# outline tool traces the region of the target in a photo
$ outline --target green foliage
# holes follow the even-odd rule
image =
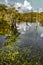
[[[35,52],[35,55],[33,51],[35,50],[31,51],[33,50],[29,48],[25,48],[23,49],[16,45],[14,46],[15,45],[7,47],[6,46],[1,49],[0,50],[0,65],[5,65],[3,64],[8,65],[42,65],[40,61],[41,57],[40,54],[36,53]]]
[[[18,35],[12,35],[7,37],[7,42],[3,45],[9,47],[15,45],[14,42],[19,38]]]
[[[3,4],[0,4],[0,29],[2,29],[0,30],[0,35],[3,35],[3,30],[4,30],[4,34],[10,34],[11,31],[11,27],[14,22],[14,26],[15,26],[15,28],[16,28],[16,23],[19,23],[24,21],[24,22],[36,22],[36,16],[37,16],[37,19],[43,25],[43,12],[40,13],[37,12],[37,13],[36,12],[19,13],[17,10],[15,10],[15,8],[12,6],[11,7],[8,7],[6,5]],[[13,27],[13,30],[12,30],[14,34],[17,33],[17,29],[14,29],[14,27]],[[6,29],[7,31],[5,31]],[[7,32],[8,31],[8,32]]]
[[[33,43],[30,44],[29,42],[29,46],[25,47],[21,44],[23,43],[19,43],[22,45],[16,44],[15,40],[16,41],[18,38],[18,37],[14,35],[13,35],[9,37],[8,36],[7,41],[1,49],[0,47],[0,65],[42,65],[41,61],[42,57],[41,59],[42,56],[41,53],[40,49],[41,50],[38,46],[34,44],[34,46],[31,46]]]
[[[39,51],[40,48],[35,45],[34,45],[34,47],[31,46],[28,46],[28,47],[21,47],[19,44],[17,44],[15,42],[18,39],[18,36],[16,35],[17,29],[16,29],[16,23],[20,23],[21,22],[24,21],[24,22],[36,22],[36,14],[38,15],[38,18],[37,18],[39,22],[41,22],[43,24],[43,12],[39,14],[38,12],[37,13],[31,12],[30,13],[20,13],[14,9],[14,7],[11,7],[9,8],[4,5],[0,4],[0,35],[6,35],[7,34],[8,35],[7,41],[2,48],[0,48],[0,65],[43,65],[43,64],[41,64],[41,62],[42,60],[41,59],[42,59],[42,57],[41,54],[40,54],[41,52]],[[13,28],[11,27],[13,23],[14,22],[14,25]],[[11,32],[11,36],[9,36],[10,33]],[[40,18],[39,18],[39,15],[40,15]],[[15,26],[15,29],[14,29],[14,26]],[[39,20],[39,19],[41,19]],[[14,21],[14,20],[16,20]],[[13,35],[12,34],[13,34]],[[22,43],[21,44],[22,44]]]

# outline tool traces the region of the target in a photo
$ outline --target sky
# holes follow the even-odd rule
[[[41,8],[43,9],[43,0],[28,0],[26,1],[30,2],[31,5],[34,9]],[[25,1],[23,0],[7,0],[11,3],[18,2],[23,3]],[[5,3],[5,0],[0,0],[0,3]]]

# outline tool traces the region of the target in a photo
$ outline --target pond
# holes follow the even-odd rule
[[[26,29],[24,29],[25,27],[24,27],[25,25],[23,24],[24,26],[22,26],[20,24],[21,28],[19,28],[18,32],[22,33],[19,35],[19,39],[18,40],[16,40],[16,42],[14,42],[14,44],[16,43],[16,45],[14,45],[13,46],[12,45],[7,47],[5,46],[4,48],[3,47],[1,53],[0,54],[3,54],[0,56],[1,57],[1,59],[5,56],[3,63],[5,61],[6,62],[6,60],[8,60],[9,59],[11,64],[12,63],[12,61],[11,61],[13,57],[13,62],[14,62],[12,65],[15,63],[15,65],[16,65],[16,63],[17,63],[17,65],[19,64],[18,62],[15,62],[17,60],[17,61],[20,61],[20,65],[23,65],[22,62],[25,63],[26,65],[43,65],[43,27],[39,24],[37,30],[36,30],[36,23],[31,23],[31,26],[30,27],[26,27]],[[2,47],[7,40],[6,36],[0,36],[0,47]],[[27,64],[27,63],[31,63],[31,64]],[[9,55],[9,53],[11,54]],[[16,55],[16,54],[18,54]],[[15,55],[13,56],[13,55]],[[11,43],[12,44],[12,43]],[[10,52],[9,52],[10,51]],[[10,60],[11,59],[11,60]],[[26,63],[25,62],[26,62]],[[3,65],[3,64],[2,65]]]
[[[20,39],[16,42],[19,43],[17,42],[22,43],[20,42],[28,44],[30,40],[31,40],[30,44],[31,42],[34,43],[38,43],[39,45],[43,45],[43,27],[40,25],[39,24],[36,32],[36,28],[35,30],[36,26],[35,28],[36,24],[37,23],[31,23],[31,27],[29,28],[28,26],[27,30],[24,31],[23,26],[24,25],[25,28],[25,24],[22,25],[20,23],[20,25],[22,28],[18,31],[22,34],[19,35]],[[0,36],[0,48],[6,41],[6,36]]]
[[[28,47],[29,45],[30,44],[34,46],[34,43],[37,47],[38,46],[42,48],[43,48],[43,25],[42,27],[39,23],[37,30],[36,29],[36,23],[32,23],[30,28],[29,28],[25,31],[24,32],[21,28],[20,32],[21,30],[21,34],[19,36],[20,39],[17,41],[16,40],[17,45],[20,45],[20,47]]]

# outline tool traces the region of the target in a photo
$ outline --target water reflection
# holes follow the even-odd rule
[[[23,29],[23,28],[25,25],[26,24],[20,25],[22,24],[18,25],[22,27],[22,28],[20,28],[19,32],[21,33],[20,36],[19,42],[20,41],[19,43],[23,42],[21,43],[28,43],[26,44],[31,43],[36,43],[36,41],[39,45],[43,45],[43,26],[39,25],[37,31],[36,30],[35,25],[36,27],[36,23],[31,23],[31,26],[26,28],[28,29],[26,30]],[[4,36],[0,36],[0,46],[2,46],[6,41],[6,37]],[[18,44],[18,41],[17,42]]]
[[[24,33],[20,35],[20,38],[17,42],[18,45],[19,43],[23,45],[24,43],[24,45],[27,44],[28,46],[29,43],[33,43],[33,46],[36,42],[40,47],[40,45],[43,46],[43,37],[41,37],[41,34],[43,34],[43,28],[40,24],[37,29],[36,31],[36,26],[35,28],[36,24],[37,23],[32,23],[30,28],[28,28],[28,30],[24,32]],[[22,33],[22,30],[21,31]]]
[[[6,41],[6,36],[0,36],[0,47],[2,47]]]

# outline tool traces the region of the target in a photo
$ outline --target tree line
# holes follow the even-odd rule
[[[9,33],[9,30],[13,29],[15,27],[16,29],[16,23],[25,22],[36,22],[36,16],[39,23],[40,21],[43,25],[43,12],[38,13],[40,12],[31,12],[21,13],[16,10],[14,10],[16,9],[12,6],[9,7],[4,4],[0,4],[0,33],[1,35],[2,31],[4,32],[5,30],[5,33]]]

